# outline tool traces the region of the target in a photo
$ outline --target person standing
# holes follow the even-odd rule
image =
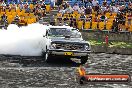
[[[55,4],[55,0],[50,0],[51,6],[51,8],[54,8]]]
[[[98,2],[97,0],[93,0],[92,3],[93,6],[95,6],[99,3]]]
[[[53,16],[55,15],[51,16],[50,23],[50,25],[55,26],[55,16]]]
[[[63,2],[63,0],[57,0],[57,5],[60,6]]]
[[[5,12],[1,17],[1,18],[3,22],[7,20],[7,16]]]
[[[87,6],[88,0],[84,0],[85,5],[85,9]]]

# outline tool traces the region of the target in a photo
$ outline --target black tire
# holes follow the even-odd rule
[[[88,58],[88,56],[85,56],[81,58],[81,64],[85,64],[87,62]]]

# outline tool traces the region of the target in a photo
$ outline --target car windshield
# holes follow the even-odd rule
[[[74,30],[73,32],[72,30],[65,28],[50,28],[49,32],[48,33],[49,36],[60,37],[71,36],[69,37],[76,38],[80,38],[81,36],[81,34],[77,31]]]

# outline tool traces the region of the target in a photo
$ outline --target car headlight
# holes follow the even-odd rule
[[[86,45],[84,46],[85,50],[89,50],[89,45]]]
[[[56,44],[54,43],[50,45],[52,46],[49,48],[54,49],[56,48]]]

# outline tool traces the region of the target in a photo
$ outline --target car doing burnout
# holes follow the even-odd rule
[[[46,37],[50,40],[49,43],[50,41],[49,45],[46,45],[46,51],[44,53],[45,61],[48,62],[52,59],[53,59],[54,56],[62,56],[64,57],[65,55],[65,58],[76,58],[81,60],[81,64],[83,64],[87,62],[89,56],[90,50],[90,44],[86,41],[84,41],[80,32],[76,29],[70,28],[72,27],[64,26],[49,26],[48,30],[47,28]]]

